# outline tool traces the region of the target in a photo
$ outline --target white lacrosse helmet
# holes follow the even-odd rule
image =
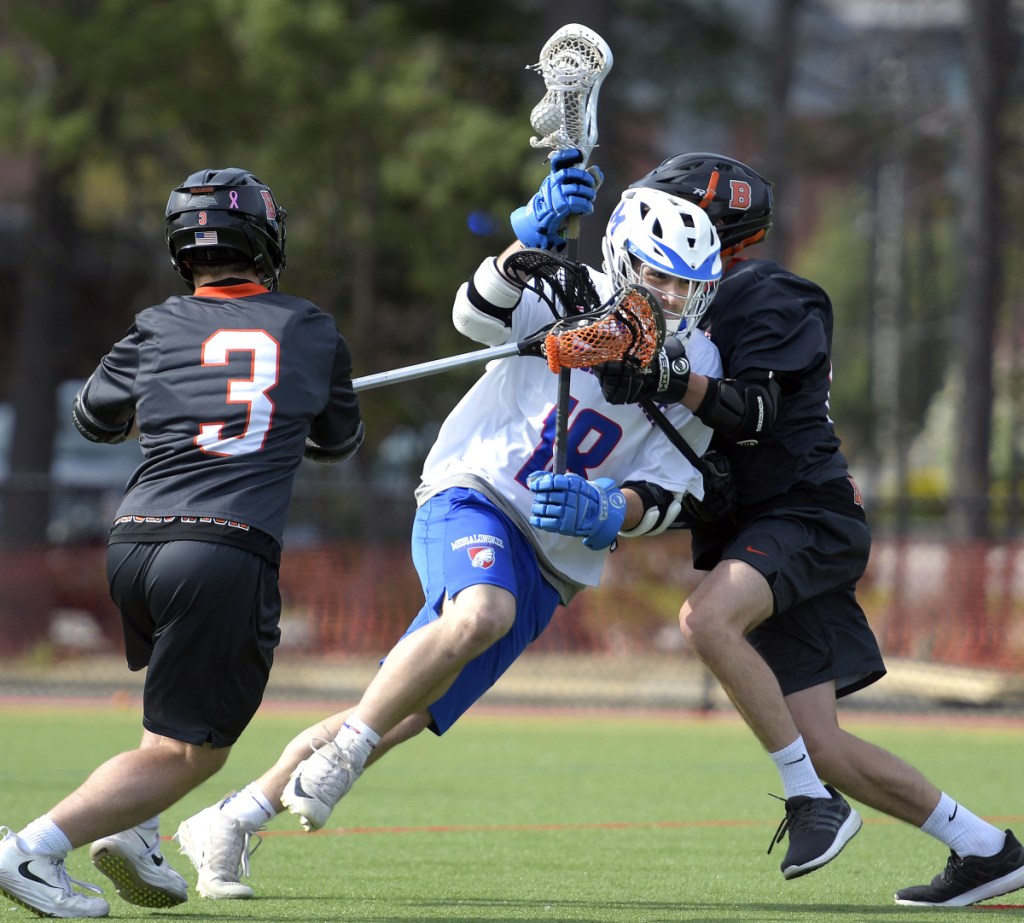
[[[659,190],[647,188],[630,188],[625,190],[608,223],[602,246],[605,272],[611,276],[617,290],[628,284],[640,284],[661,291],[641,278],[643,267],[689,281],[688,293],[682,298],[661,298],[668,333],[692,333],[713,298],[723,271],[718,234],[705,211],[689,201]]]

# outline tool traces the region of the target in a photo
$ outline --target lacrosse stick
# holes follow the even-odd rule
[[[525,283],[537,296],[549,306],[556,320],[571,314],[579,314],[596,309],[601,301],[587,269],[580,263],[556,256],[549,251],[531,248],[511,252],[504,262],[501,270],[508,277]]]
[[[613,64],[613,57],[609,46],[596,32],[581,24],[568,24],[555,32],[542,48],[539,62],[527,68],[539,72],[545,81],[546,93],[530,114],[531,127],[539,134],[529,140],[534,148],[548,147],[555,151],[577,147],[583,156],[581,167],[585,166],[597,141],[597,105],[600,86]],[[554,472],[563,473],[567,468],[566,441],[570,395],[570,370],[564,367],[559,373],[554,452]],[[566,229],[567,253],[570,260],[575,261],[578,251],[579,216],[571,215]]]
[[[664,344],[665,322],[659,301],[643,286],[631,285],[623,289],[598,309],[556,321],[521,341],[357,378],[352,382],[356,391],[363,391],[389,384],[423,377],[470,364],[516,355],[545,357],[551,371],[574,368],[588,368],[607,361],[630,361],[645,369]]]

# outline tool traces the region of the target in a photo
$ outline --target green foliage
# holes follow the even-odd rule
[[[873,337],[877,335],[872,313],[874,260],[872,242],[863,229],[872,227],[870,197],[863,188],[845,185],[830,190],[819,200],[815,234],[801,242],[794,269],[814,280],[828,292],[834,305],[832,415],[851,461],[869,458],[878,448],[872,444],[879,412],[874,381]],[[901,415],[908,440],[916,437],[925,426],[929,406],[944,385],[953,354],[951,333],[955,323],[958,283],[952,203],[932,190],[927,207],[912,212],[919,217],[906,231],[900,330]]]
[[[75,204],[83,231],[151,241],[154,260],[162,255],[162,214],[168,191],[190,173],[206,167],[245,166],[270,185],[289,214],[288,265],[282,285],[334,312],[363,373],[449,353],[466,346],[450,328],[448,308],[458,284],[486,254],[499,251],[509,239],[507,215],[524,195],[524,168],[543,159],[528,147],[529,99],[520,90],[524,49],[506,46],[500,72],[479,54],[460,53],[452,38],[426,27],[414,5],[398,2],[339,2],[335,0],[212,0],[206,3],[153,3],[142,0],[95,0],[78,5],[12,0],[10,19],[15,37],[0,58],[0,125],[9,126],[0,143],[41,158]],[[467,227],[467,216],[477,210],[496,216],[491,236],[475,236]],[[140,304],[90,304],[91,312],[107,310],[129,318]],[[389,428],[384,398],[370,443]],[[478,28],[501,12],[478,13],[471,18]],[[178,284],[168,273],[161,284]]]
[[[834,309],[833,354],[833,374],[830,412],[851,461],[855,461],[859,451],[870,452],[870,436],[875,413],[870,378],[871,371],[870,304],[870,241],[857,229],[863,224],[858,221],[868,207],[867,199],[860,190],[844,187],[828,191],[818,203],[819,213],[815,233],[800,243],[798,258],[793,262],[793,269],[818,283],[830,296]]]

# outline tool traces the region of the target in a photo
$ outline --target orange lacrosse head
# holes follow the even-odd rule
[[[544,350],[550,370],[557,373],[562,368],[588,368],[607,361],[631,359],[641,368],[646,368],[663,343],[665,335],[665,322],[660,306],[655,297],[641,286],[633,285],[623,290],[617,298],[597,316],[566,319],[554,327],[545,339]]]

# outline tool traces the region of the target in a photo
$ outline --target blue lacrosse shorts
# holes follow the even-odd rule
[[[428,708],[433,718],[431,728],[438,736],[451,727],[498,679],[547,626],[561,600],[556,590],[544,579],[534,549],[515,523],[483,494],[470,488],[450,488],[432,497],[417,510],[412,531],[412,558],[423,588],[425,603],[402,638],[438,619],[446,595],[453,599],[468,586],[488,584],[504,588],[516,597],[516,617],[509,632],[489,648],[465,665],[448,691]]]

